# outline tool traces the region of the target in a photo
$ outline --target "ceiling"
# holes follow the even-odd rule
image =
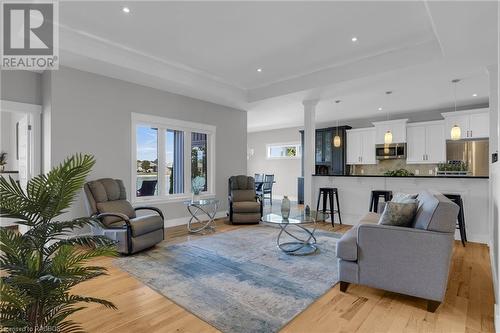
[[[317,122],[375,116],[387,111],[393,113],[449,107],[454,100],[449,80],[457,77],[463,79],[457,88],[458,104],[480,104],[488,101],[488,79],[486,66],[496,62],[497,36],[497,2],[380,1],[284,2],[178,2],[139,1],[133,2],[102,1],[95,2],[72,1],[59,3],[61,64],[198,98],[248,111],[248,127],[249,131],[302,125],[303,121],[302,104],[303,99],[318,98]],[[389,98],[384,94],[385,89],[395,91]],[[130,14],[123,13],[122,6],[130,7]],[[341,98],[342,104],[331,103]]]

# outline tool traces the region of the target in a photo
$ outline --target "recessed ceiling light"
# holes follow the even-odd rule
[[[352,37],[351,40],[353,42],[357,42],[358,38],[357,40],[357,37]]]
[[[472,95],[473,97],[477,97],[479,95],[477,93],[473,93]]]
[[[378,110],[380,111],[384,108],[381,107],[379,107]]]
[[[336,102],[337,104],[341,102],[341,100],[335,100],[335,104]]]
[[[257,72],[262,72],[262,68],[257,68]]]
[[[124,13],[130,13],[130,8],[128,7],[123,7],[122,10]]]

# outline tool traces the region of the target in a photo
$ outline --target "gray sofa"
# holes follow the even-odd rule
[[[160,209],[153,207],[133,207],[126,199],[126,190],[122,181],[117,179],[105,178],[85,183],[84,188],[86,200],[86,206],[90,216],[100,220],[104,227],[92,227],[92,233],[96,235],[103,235],[113,240],[117,241],[117,248],[118,252],[126,254],[132,254],[153,246],[158,243],[164,240],[164,216]],[[147,210],[155,213],[137,217],[136,212],[140,210]]]
[[[459,207],[440,193],[424,191],[418,194],[419,204],[413,227],[409,228],[384,225],[378,225],[379,215],[375,213],[369,213],[354,227],[344,234],[337,244],[337,256],[339,260],[339,270],[340,288],[343,293],[347,290],[349,283],[360,284],[376,288],[423,298],[429,300],[427,310],[433,313],[444,299],[447,284],[449,269],[453,247],[455,227]]]

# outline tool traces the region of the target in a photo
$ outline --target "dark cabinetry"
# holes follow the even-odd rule
[[[346,165],[346,130],[351,129],[351,126],[340,126],[338,127],[333,127],[317,129],[315,137],[315,174],[322,175],[345,175],[349,174],[348,165]],[[298,183],[298,191],[299,203],[303,203],[303,178],[299,176]],[[340,138],[340,147],[334,147],[334,139],[337,134]],[[304,145],[304,132],[300,130],[301,136],[302,152]],[[301,175],[304,176],[304,168],[303,153],[302,155],[302,170]]]
[[[348,173],[346,162],[346,130],[352,128],[349,126],[340,126],[338,127],[333,127],[318,129],[316,130],[315,141],[315,174],[328,175],[344,175]],[[335,147],[333,142],[336,135],[340,136],[340,147]],[[303,131],[301,131],[302,143],[303,146]],[[302,170],[303,168],[303,162],[302,164]]]

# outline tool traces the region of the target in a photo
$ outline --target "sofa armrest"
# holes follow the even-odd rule
[[[134,209],[135,211],[142,210],[150,210],[155,211],[164,221],[164,216],[162,212],[159,208],[148,206],[141,206],[139,207],[135,207]]]
[[[130,226],[130,221],[128,216],[122,213],[99,213],[101,214],[95,215],[95,218],[100,219],[104,218],[105,217],[110,217],[112,216],[117,217],[121,219],[125,222],[125,225]]]
[[[358,227],[358,252],[359,282],[373,287],[433,300],[442,301],[446,290],[454,237],[454,233],[443,233],[410,228],[370,224],[363,224]]]

